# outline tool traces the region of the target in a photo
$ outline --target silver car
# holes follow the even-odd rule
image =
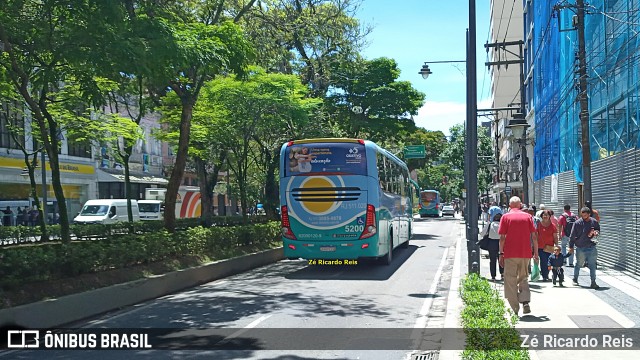
[[[442,214],[445,215],[449,215],[453,217],[455,217],[455,211],[453,206],[451,205],[444,205],[442,208]]]

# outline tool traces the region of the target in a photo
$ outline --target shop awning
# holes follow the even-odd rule
[[[168,185],[168,180],[164,178],[150,175],[142,175],[137,173],[130,175],[130,181],[133,183],[142,183],[160,185]],[[102,170],[97,170],[98,176],[98,182],[125,182],[125,174],[114,174],[106,172]]]

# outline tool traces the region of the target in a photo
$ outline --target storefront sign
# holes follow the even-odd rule
[[[61,162],[59,167],[61,172],[81,174],[94,174],[95,170],[94,166],[85,164],[65,163]],[[23,159],[16,158],[0,157],[0,167],[22,169],[26,167],[25,163]],[[51,170],[49,162],[46,162],[47,171]]]

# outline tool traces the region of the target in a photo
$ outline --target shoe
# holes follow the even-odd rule
[[[492,277],[491,280],[492,282],[496,282],[496,278],[494,277]]]
[[[561,282],[560,280],[559,285],[560,287],[564,287],[562,280]]]
[[[542,279],[542,282],[547,282],[550,280],[548,279]]]
[[[596,283],[595,281],[591,283],[590,288],[594,289],[598,289],[600,288]]]
[[[573,285],[578,286],[579,286],[578,280],[577,278],[573,278]]]
[[[531,311],[530,307],[528,303],[524,303],[526,304],[523,304],[523,312],[524,314],[528,314],[532,312]]]
[[[556,284],[556,279],[553,279],[552,282],[555,287]]]
[[[574,264],[569,264],[568,266],[573,268],[574,266]]]

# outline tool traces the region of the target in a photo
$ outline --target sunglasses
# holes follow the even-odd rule
[[[582,214],[589,214],[589,212],[587,211],[583,211]]]

